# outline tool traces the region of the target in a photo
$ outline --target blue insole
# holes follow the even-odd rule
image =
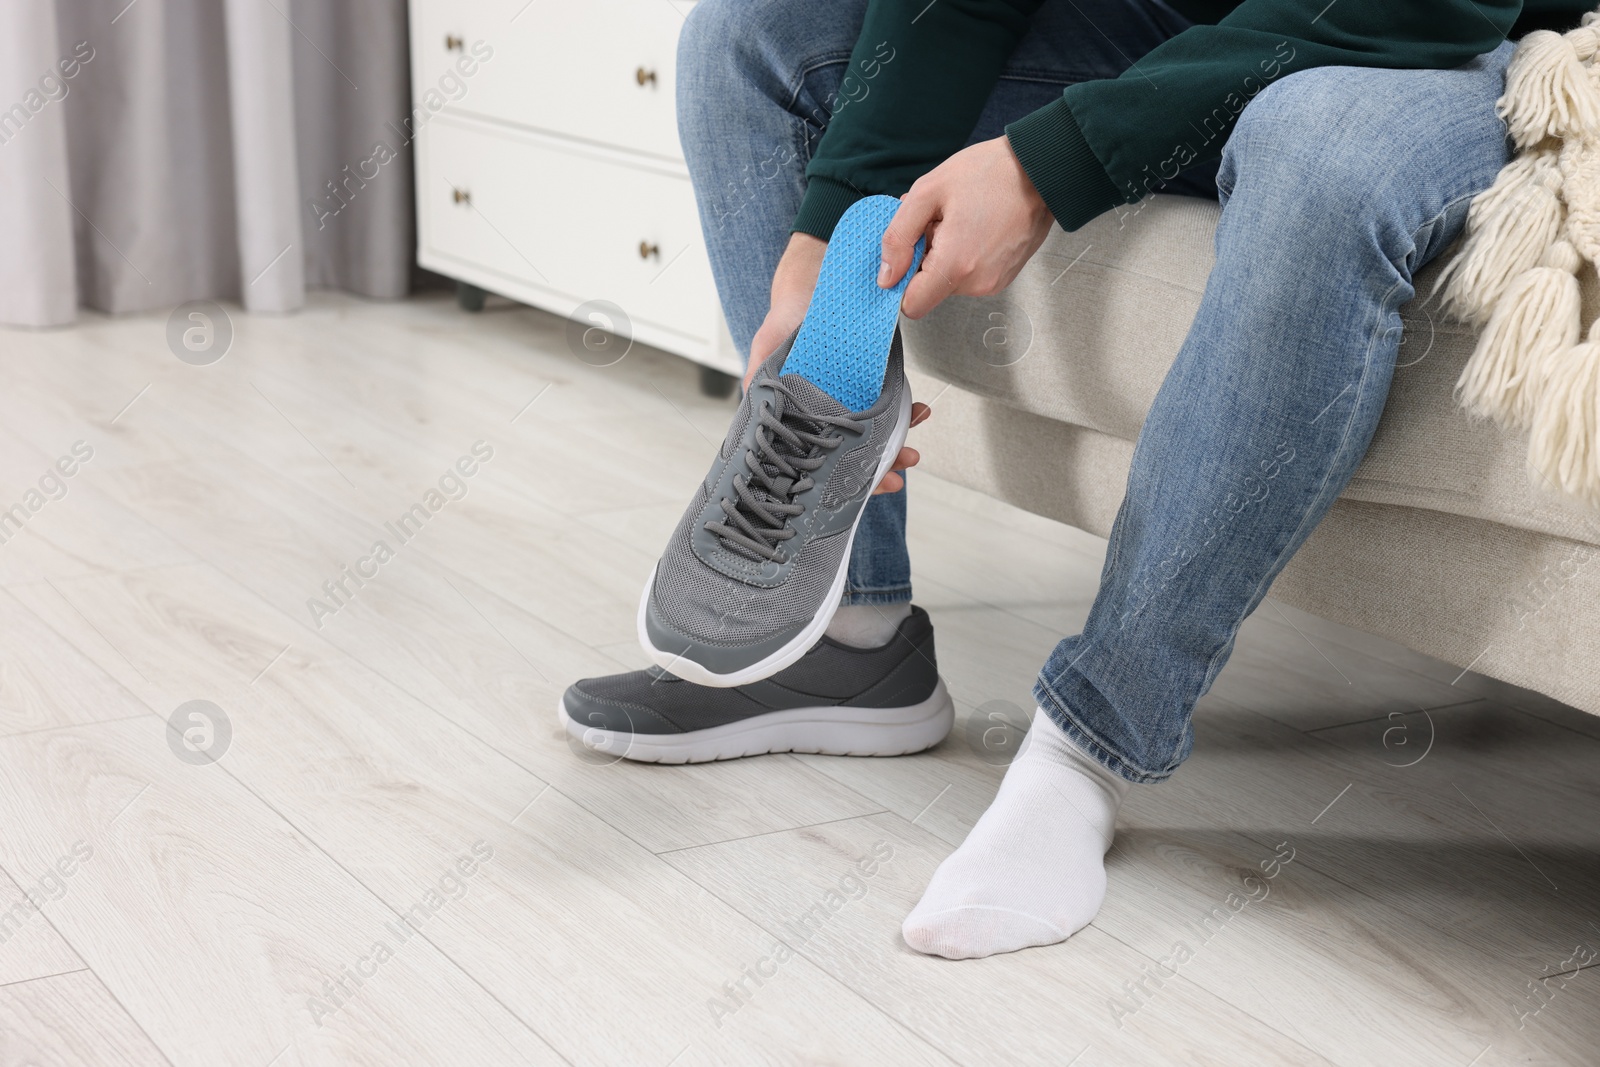
[[[923,257],[924,239],[917,240],[910,266],[902,279],[890,290],[877,285],[882,237],[901,202],[895,197],[877,194],[856,202],[841,217],[830,239],[809,308],[781,372],[803,376],[850,411],[869,409],[879,399],[898,316],[901,296]]]

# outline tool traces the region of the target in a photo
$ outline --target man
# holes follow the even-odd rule
[[[1105,893],[1104,857],[1126,792],[1168,777],[1192,749],[1191,711],[1226,662],[1238,627],[1341,492],[1366,450],[1384,405],[1416,272],[1459,236],[1470,201],[1509,159],[1504,127],[1494,112],[1515,38],[1532,27],[1569,28],[1584,6],[1563,0],[1417,0],[1053,0],[700,0],[680,41],[679,123],[720,295],[735,341],[755,366],[802,322],[833,223],[866,194],[904,195],[883,242],[880,286],[896,285],[923,235],[928,253],[903,296],[903,314],[919,319],[949,295],[992,295],[1012,281],[1055,223],[1070,229],[1158,190],[1221,199],[1215,263],[1196,319],[1143,425],[1096,600],[1081,634],[1064,638],[1039,674],[1030,740],[969,837],[941,866],[902,930],[913,949],[959,959],[1062,941],[1094,918]],[[866,511],[852,555],[848,588],[822,657],[907,644],[912,616],[902,476],[891,473]],[[770,693],[746,693],[747,710],[727,710],[729,697],[641,673],[578,683],[567,699],[630,707],[676,725],[698,698],[726,719],[770,713]],[[863,709],[899,660],[884,654],[880,668],[849,671]]]

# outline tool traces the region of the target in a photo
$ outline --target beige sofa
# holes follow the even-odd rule
[[[1419,298],[1404,308],[1405,337],[1387,409],[1371,449],[1338,504],[1273,586],[1274,597],[1314,613],[1600,715],[1600,514],[1533,485],[1524,469],[1525,439],[1468,418],[1452,402],[1452,387],[1473,345],[1471,328],[1450,322],[1426,298],[1437,263],[1418,279]],[[1196,311],[1213,258],[1216,203],[1158,195],[1121,220],[1112,212],[1072,235],[1058,229],[1007,292],[987,299],[954,298],[905,333],[916,396],[937,399],[937,416],[918,436],[925,470],[1104,537],[1119,507],[1134,443],[1146,413]],[[1586,279],[1586,312],[1592,317],[1600,301],[1592,271]]]

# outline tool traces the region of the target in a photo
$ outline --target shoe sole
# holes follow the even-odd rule
[[[864,499],[849,532],[849,542],[817,616],[789,642],[756,663],[732,672],[719,674],[680,653],[665,652],[655,647],[651,641],[646,624],[646,617],[656,575],[653,567],[641,598],[636,621],[638,636],[642,648],[655,664],[685,681],[716,688],[731,688],[763,680],[795,663],[821,639],[838,608],[843,594],[854,538],[868,502]],[[912,402],[908,382],[902,388],[896,427],[870,485],[874,488],[890,470],[908,434]]]
[[[793,752],[845,756],[897,756],[922,751],[939,743],[950,733],[954,719],[953,703],[941,678],[928,700],[903,708],[863,708],[844,706],[808,707],[771,712],[721,726],[679,734],[640,734],[606,730],[581,724],[570,715],[562,697],[558,702],[558,715],[569,735],[594,752],[642,762],[673,764],[708,762],[764,754]]]

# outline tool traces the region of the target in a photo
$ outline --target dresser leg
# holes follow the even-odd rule
[[[484,307],[487,293],[483,289],[463,281],[456,281],[456,299],[459,307],[466,311],[475,312],[481,311]]]
[[[701,393],[709,397],[722,398],[733,395],[738,385],[738,379],[731,375],[704,365],[699,366]]]

